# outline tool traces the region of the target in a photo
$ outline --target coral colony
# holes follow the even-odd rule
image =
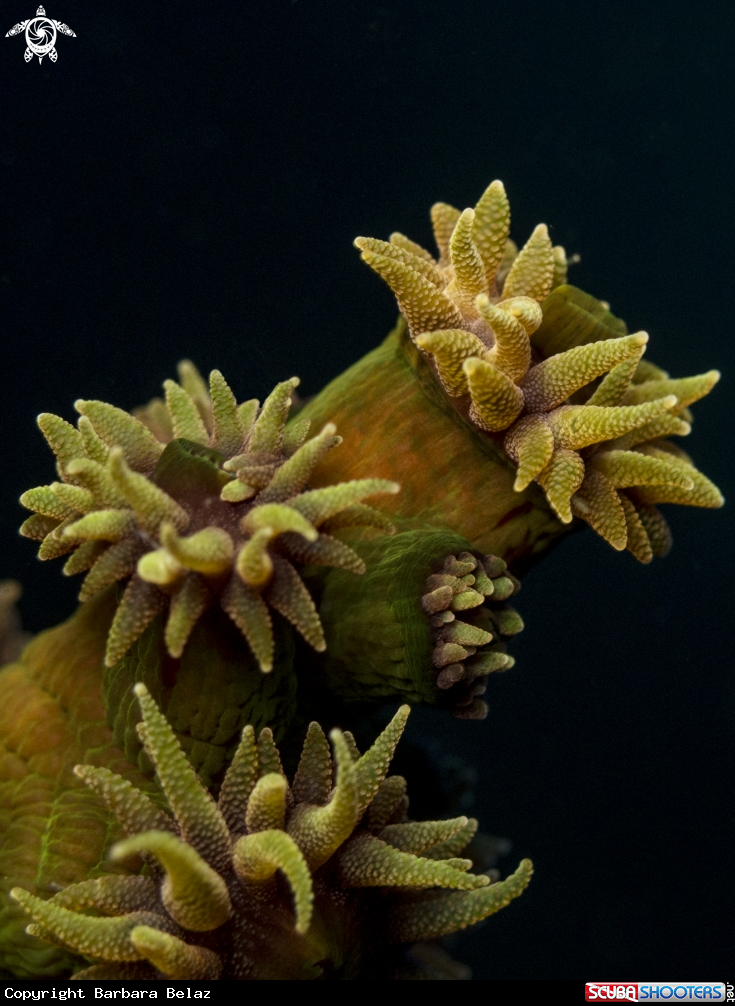
[[[510,210],[503,186],[496,180],[472,209],[432,207],[437,258],[401,234],[355,241],[364,259],[394,290],[402,318],[384,343],[299,409],[294,404],[295,377],[279,384],[264,402],[238,402],[219,370],[205,382],[188,361],[159,398],[131,414],[101,401],[77,401],[78,425],[44,413],[38,423],[56,457],[58,481],[24,492],[24,536],[40,541],[40,559],[66,556],[65,575],[84,573],[79,610],[68,622],[36,637],[0,675],[1,805],[5,827],[0,856],[7,896],[0,910],[1,965],[18,976],[275,980],[456,977],[456,967],[438,941],[491,915],[525,890],[533,868],[526,859],[503,881],[474,854],[475,819],[413,821],[405,779],[388,771],[410,709],[405,703],[364,755],[344,726],[371,702],[426,703],[467,719],[484,718],[488,675],[513,667],[506,647],[524,623],[509,601],[521,588],[516,574],[579,519],[645,564],[672,543],[659,503],[720,507],[722,495],[670,438],[691,432],[690,406],[713,388],[719,373],[674,379],[644,358],[648,334],[630,333],[605,304],[567,283],[567,257],[539,224],[520,253],[509,237]]]

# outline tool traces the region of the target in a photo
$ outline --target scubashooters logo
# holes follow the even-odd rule
[[[585,1001],[608,1002],[615,1000],[634,1002],[644,1001],[663,1002],[692,1002],[697,1001],[724,1002],[726,997],[725,992],[725,983],[717,982],[698,983],[662,982],[602,982],[594,983],[586,982],[585,987]]]
[[[38,56],[40,63],[46,54],[53,63],[59,58],[55,46],[58,32],[76,38],[75,33],[65,24],[47,17],[43,6],[39,6],[35,17],[16,24],[6,33],[6,37],[17,35],[24,31],[27,45],[24,55],[25,62],[30,62],[34,55]]]

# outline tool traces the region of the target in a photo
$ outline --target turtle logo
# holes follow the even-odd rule
[[[47,54],[52,62],[56,62],[58,55],[55,47],[57,32],[70,36],[76,37],[75,33],[65,24],[47,17],[43,6],[39,6],[35,17],[16,24],[7,32],[5,37],[17,35],[24,31],[27,45],[24,55],[25,62],[30,62],[35,54],[39,57],[39,64]]]

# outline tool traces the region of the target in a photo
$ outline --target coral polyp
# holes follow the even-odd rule
[[[361,501],[376,494],[398,492],[398,485],[387,480],[363,479],[310,491],[304,488],[318,459],[341,441],[330,422],[310,440],[308,420],[285,427],[297,378],[278,384],[261,408],[255,399],[239,405],[221,374],[213,370],[207,387],[189,362],[181,366],[182,384],[165,381],[166,402],[157,399],[136,416],[101,401],[76,401],[81,417],[76,428],[57,416],[43,413],[37,421],[57,458],[60,481],[25,492],[21,504],[36,512],[20,528],[23,535],[41,540],[39,558],[47,559],[71,553],[63,571],[68,575],[88,571],[79,596],[84,602],[114,582],[128,580],[109,633],[105,663],[115,665],[161,610],[169,609],[164,638],[170,656],[180,657],[194,625],[208,608],[218,601],[244,635],[263,672],[273,667],[274,639],[269,607],[281,613],[317,651],[326,647],[317,610],[295,567],[300,564],[321,564],[363,573],[364,563],[350,547],[329,533],[341,526],[367,526],[390,533],[391,522]]]
[[[524,891],[533,870],[527,859],[502,883],[469,871],[473,861],[459,856],[476,831],[477,821],[467,818],[422,822],[408,821],[405,779],[386,774],[410,710],[404,705],[368,751],[361,756],[350,733],[331,731],[332,756],[324,733],[316,723],[310,724],[295,778],[289,786],[269,729],[256,739],[252,727],[246,727],[216,802],[199,780],[144,685],[134,688],[144,718],[138,729],[168,803],[167,810],[125,779],[103,768],[80,765],[74,771],[111,808],[126,835],[109,853],[119,863],[143,856],[148,875],[109,875],[71,885],[46,901],[18,887],[11,894],[34,919],[27,931],[96,963],[75,973],[76,979],[139,978],[273,980],[390,977],[390,964],[401,945],[438,938],[486,918]]]
[[[485,694],[487,677],[490,673],[507,670],[514,665],[514,659],[505,653],[504,641],[522,631],[524,624],[519,614],[504,602],[520,589],[520,582],[508,572],[505,562],[497,556],[474,557],[469,551],[446,557],[440,573],[427,577],[427,591],[422,598],[422,608],[429,614],[433,633],[432,663],[437,673],[435,686],[449,698],[457,718],[478,719],[486,717],[488,707],[478,696]]]
[[[579,516],[618,551],[626,548],[643,563],[665,552],[670,539],[666,522],[654,504],[669,502],[716,508],[723,503],[719,490],[695,468],[690,458],[666,438],[690,433],[688,406],[708,394],[721,375],[716,371],[676,380],[642,359],[649,337],[644,331],[629,335],[602,303],[566,284],[567,260],[563,247],[552,247],[545,224],[539,225],[519,253],[509,237],[510,208],[502,182],[493,181],[475,207],[461,211],[440,202],[430,211],[439,255],[438,259],[401,234],[394,233],[388,242],[370,238],[355,239],[365,261],[388,283],[408,324],[411,339],[428,361],[455,410],[478,430],[496,439],[516,466],[515,492],[523,492],[533,480],[542,487],[557,518],[566,525]]]
[[[507,643],[525,627],[520,615],[508,603],[521,587],[500,557],[472,552],[468,542],[455,534],[425,529],[400,531],[392,538],[356,544],[368,567],[364,578],[352,578],[338,569],[327,574],[319,606],[329,644],[322,664],[331,691],[350,702],[399,699],[438,706],[463,719],[483,719],[489,709],[481,697],[486,691],[488,675],[512,668],[515,660],[505,652]]]

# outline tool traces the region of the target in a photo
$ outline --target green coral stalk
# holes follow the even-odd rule
[[[156,400],[135,416],[100,401],[77,401],[81,417],[76,428],[55,415],[42,414],[37,421],[56,456],[60,482],[26,491],[20,501],[35,513],[22,525],[21,534],[41,540],[39,558],[47,559],[71,553],[64,570],[69,575],[88,570],[79,597],[84,602],[114,582],[128,581],[109,633],[105,664],[115,666],[161,610],[168,610],[165,637],[168,654],[180,658],[192,630],[205,611],[218,601],[242,632],[264,673],[273,669],[275,643],[270,609],[276,609],[318,652],[326,647],[318,612],[294,565],[309,563],[342,567],[361,574],[365,566],[352,550],[329,533],[336,522],[364,523],[390,532],[390,525],[362,502],[366,497],[399,491],[395,482],[372,478],[310,491],[304,489],[314,467],[325,453],[341,442],[330,422],[310,441],[308,421],[285,429],[297,377],[278,385],[260,408],[257,400],[238,404],[220,372],[212,371],[208,389],[191,363],[181,365],[181,384],[165,381],[166,401]]]
[[[101,768],[77,765],[76,774],[106,802],[129,837],[113,846],[109,857],[118,862],[143,854],[151,876],[107,876],[70,885],[47,901],[16,886],[11,895],[33,919],[27,932],[97,963],[76,972],[75,979],[136,978],[275,980],[366,977],[369,969],[389,965],[397,945],[435,938],[483,920],[522,892],[531,877],[532,865],[526,860],[502,883],[469,871],[472,860],[457,858],[477,826],[466,818],[419,823],[406,820],[405,781],[386,774],[410,710],[403,706],[369,750],[360,757],[349,734],[331,731],[332,755],[322,730],[312,722],[292,786],[286,780],[269,730],[256,741],[252,727],[246,727],[216,802],[198,779],[170,727],[142,683],[134,689],[144,717],[138,729],[171,811],[159,810],[147,796],[123,778]]]

